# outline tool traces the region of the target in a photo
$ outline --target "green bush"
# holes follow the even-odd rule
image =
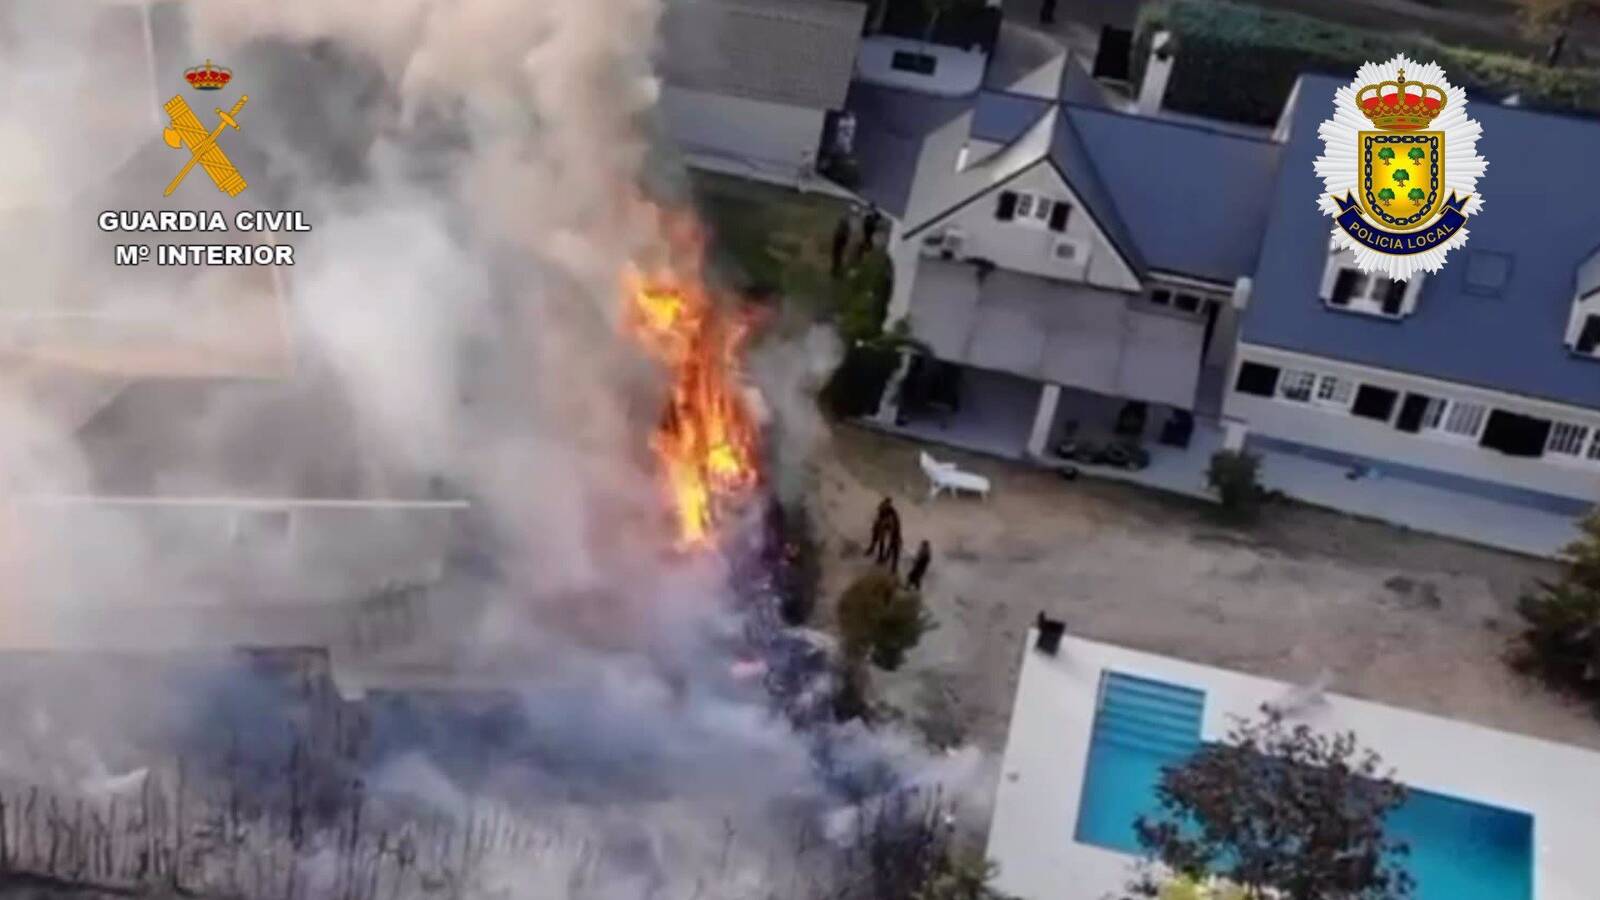
[[[1275,123],[1299,74],[1321,72],[1349,79],[1364,62],[1386,60],[1401,52],[1420,62],[1434,61],[1443,66],[1453,83],[1469,91],[1498,96],[1518,93],[1526,106],[1567,111],[1600,111],[1600,70],[1547,67],[1519,57],[1443,44],[1421,34],[1366,31],[1294,13],[1214,0],[1175,0],[1147,7],[1141,13],[1131,63],[1136,82],[1142,78],[1154,32],[1167,29],[1172,35],[1176,61],[1164,104],[1174,110],[1223,119],[1260,124]]]
[[[1513,656],[1513,664],[1524,673],[1536,675],[1550,685],[1586,699],[1600,708],[1600,513],[1591,513],[1580,525],[1584,536],[1564,551],[1565,568],[1558,582],[1542,582],[1518,601],[1525,628]]]
[[[838,331],[847,344],[877,339],[882,333],[893,284],[892,264],[886,253],[880,249],[873,249],[852,265],[837,282],[835,299]]]
[[[1259,484],[1260,457],[1245,451],[1220,450],[1213,454],[1206,475],[1208,485],[1218,494],[1222,509],[1227,518],[1242,522],[1253,521],[1257,516],[1266,494]]]
[[[932,627],[931,619],[924,609],[919,593],[902,588],[898,578],[885,570],[875,569],[863,575],[847,587],[839,601],[838,618],[846,658],[854,662],[869,658],[878,667],[893,671],[902,663],[906,652],[918,643],[922,635]]]

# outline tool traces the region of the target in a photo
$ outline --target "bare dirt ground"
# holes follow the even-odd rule
[[[1507,641],[1516,632],[1515,598],[1531,579],[1553,575],[1554,565],[1298,506],[1276,505],[1252,531],[1233,530],[1217,524],[1204,505],[1120,484],[1083,479],[1068,483],[1049,473],[984,457],[940,452],[993,479],[994,491],[988,503],[966,498],[928,501],[914,444],[848,426],[837,426],[819,458],[813,507],[823,556],[822,614],[866,563],[862,556],[873,509],[881,496],[892,496],[901,511],[907,558],[921,539],[931,540],[935,555],[923,596],[937,623],[897,673],[874,672],[875,692],[939,741],[972,743],[996,754],[1003,746],[1024,636],[1038,611],[1062,618],[1071,634],[1287,681],[1305,682],[1327,667],[1336,692],[1515,732],[1600,749],[1600,726],[1588,712],[1517,676],[1502,663]]]

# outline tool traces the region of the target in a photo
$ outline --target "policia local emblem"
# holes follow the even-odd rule
[[[1450,250],[1463,245],[1468,237],[1467,220],[1481,209],[1483,200],[1474,190],[1488,163],[1475,153],[1481,125],[1467,117],[1465,92],[1449,84],[1437,64],[1419,65],[1400,55],[1385,63],[1362,65],[1355,80],[1336,93],[1334,116],[1318,128],[1325,149],[1314,165],[1326,188],[1318,206],[1335,220],[1334,244],[1350,252],[1360,270],[1404,281],[1419,271],[1436,272],[1442,267]]]

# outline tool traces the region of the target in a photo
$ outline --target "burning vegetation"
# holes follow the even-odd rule
[[[756,421],[742,375],[741,356],[749,331],[748,323],[720,306],[705,280],[703,238],[690,220],[670,222],[667,235],[673,258],[671,265],[647,269],[632,267],[624,274],[628,330],[667,372],[671,383],[661,419],[651,441],[668,497],[676,515],[678,544],[685,549],[708,546],[718,516],[727,504],[749,493],[758,482]]]

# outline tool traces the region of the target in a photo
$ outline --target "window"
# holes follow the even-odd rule
[[[1028,221],[1038,224],[1043,224],[1049,221],[1054,203],[1051,199],[1028,193],[1019,193],[1015,214],[1015,219]]]
[[[1284,370],[1279,386],[1279,396],[1285,399],[1301,402],[1309,402],[1316,384],[1317,378],[1316,374],[1308,371],[1298,370]]]
[[[1058,232],[1064,232],[1072,209],[1068,203],[1032,193],[1001,191],[995,213],[997,219],[1004,221],[1016,221]]]
[[[1201,302],[1199,297],[1193,294],[1181,293],[1176,295],[1173,305],[1177,309],[1187,312],[1194,312],[1198,310]]]
[[[1385,422],[1389,421],[1399,396],[1396,391],[1364,383],[1355,393],[1351,411],[1353,415]]]
[[[1583,354],[1596,355],[1596,349],[1600,344],[1600,315],[1590,314],[1585,317],[1584,324],[1576,342],[1576,352]]]
[[[1162,288],[1156,288],[1151,291],[1150,296],[1151,302],[1156,304],[1165,306],[1171,304],[1172,291]]]
[[[1370,275],[1355,269],[1340,268],[1327,302],[1336,307],[1397,318],[1403,312],[1407,286],[1405,282],[1395,281],[1381,275]]]
[[[1347,407],[1351,404],[1355,388],[1354,382],[1350,380],[1331,375],[1322,375],[1318,382],[1315,395],[1317,402],[1330,406]]]
[[[897,51],[891,56],[891,69],[922,75],[933,75],[937,66],[937,59],[934,55],[904,51]]]
[[[1269,397],[1274,395],[1280,372],[1277,367],[1246,361],[1241,365],[1236,383],[1236,392],[1258,396]]]
[[[1488,410],[1485,405],[1442,398],[1430,398],[1422,413],[1421,426],[1423,430],[1440,432],[1451,436],[1475,440],[1481,433]]]
[[[1487,250],[1471,250],[1468,255],[1464,272],[1464,293],[1488,297],[1499,296],[1508,281],[1511,271],[1512,257],[1506,254]]]
[[[1589,427],[1566,422],[1555,422],[1552,427],[1546,447],[1547,452],[1578,458],[1583,453],[1590,431]]]

